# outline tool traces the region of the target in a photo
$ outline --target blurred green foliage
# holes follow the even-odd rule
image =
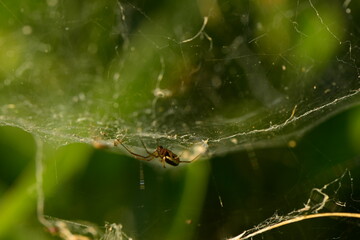
[[[35,161],[37,153],[42,152],[43,182],[46,215],[68,220],[96,224],[102,230],[105,222],[122,224],[124,232],[135,239],[222,239],[236,235],[262,221],[278,211],[283,214],[302,207],[313,187],[320,187],[337,178],[348,168],[354,177],[359,176],[360,116],[356,98],[349,97],[358,89],[357,45],[358,37],[356,6],[352,7],[353,15],[339,3],[334,7],[323,1],[290,1],[185,1],[180,2],[152,1],[85,1],[49,0],[40,2],[0,1],[0,125],[0,239],[56,239],[37,221],[36,208],[38,199]],[[117,135],[141,136],[142,132],[147,145],[162,144],[180,155],[196,142],[209,139],[209,153],[224,153],[215,157],[163,169],[156,159],[149,163],[83,143],[107,141],[111,144]],[[312,225],[301,224],[266,234],[266,239],[295,239],[301,233],[305,240],[316,237],[359,236],[359,230],[349,222],[330,222],[318,220]],[[358,190],[344,187],[345,191],[333,197],[347,203],[343,211],[358,211]],[[271,131],[262,131],[308,113],[309,117]],[[330,115],[335,115],[299,140],[299,136]],[[37,146],[33,136],[44,141],[44,148]],[[128,145],[141,146],[137,138],[133,137]],[[349,100],[323,106],[348,95]],[[359,186],[360,180],[355,177],[351,186]],[[161,90],[170,96],[159,96],[155,90]],[[148,136],[162,136],[156,140]]]

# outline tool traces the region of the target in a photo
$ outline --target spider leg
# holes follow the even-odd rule
[[[156,157],[152,156],[148,156],[148,158],[146,159],[136,158],[138,159],[146,161],[150,161],[154,159]],[[149,159],[149,157],[150,157],[150,158]]]
[[[198,158],[201,154],[201,153],[196,156],[196,157],[189,161],[178,161],[181,163],[190,163],[198,159]]]
[[[142,140],[141,138],[140,140],[145,150],[149,155],[154,156],[153,153],[149,152],[146,147],[143,141]]]
[[[138,159],[148,161],[150,161],[155,157],[151,154],[148,155],[150,156],[143,156],[135,153],[128,149],[125,145],[120,142],[120,143],[125,149],[126,150],[131,154],[137,158]]]
[[[165,162],[166,157],[162,157],[164,158],[161,158],[161,162],[164,169],[165,167],[166,169]]]

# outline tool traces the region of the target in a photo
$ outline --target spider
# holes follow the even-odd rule
[[[198,158],[200,154],[193,159],[189,161],[181,161],[179,156],[168,149],[165,148],[161,146],[157,146],[156,150],[152,153],[148,151],[145,145],[141,139],[141,142],[145,150],[148,154],[148,156],[143,156],[135,153],[129,150],[121,141],[116,139],[114,142],[114,146],[116,146],[119,144],[128,152],[132,155],[137,159],[141,160],[150,161],[154,159],[155,158],[159,158],[161,163],[162,163],[163,168],[165,168],[165,163],[166,163],[173,166],[177,166],[181,163],[190,163],[197,159]]]

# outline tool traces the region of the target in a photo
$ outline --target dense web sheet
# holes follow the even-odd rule
[[[356,21],[358,8],[350,1],[336,1],[330,9],[324,1],[281,1],[276,4],[266,1],[217,2],[213,1],[185,2],[174,4],[161,3],[162,7],[145,2],[141,3],[122,2],[74,4],[60,1],[47,1],[46,12],[36,12],[36,5],[24,4],[20,1],[12,5],[2,2],[2,10],[9,22],[2,32],[2,67],[0,124],[19,127],[38,135],[46,141],[59,145],[77,142],[97,143],[98,146],[111,147],[114,139],[120,138],[132,145],[142,148],[139,138],[155,149],[157,141],[179,151],[189,150],[189,158],[195,154],[193,147],[204,146],[204,140],[208,143],[202,151],[208,150],[208,154],[216,154],[243,149],[249,142],[254,148],[280,144],[295,138],[330,116],[359,103],[358,32]],[[158,6],[161,12],[155,11]]]

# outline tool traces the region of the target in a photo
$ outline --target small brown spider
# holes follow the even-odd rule
[[[148,156],[143,156],[135,153],[129,150],[121,141],[116,139],[114,142],[114,146],[116,146],[119,144],[128,152],[133,155],[136,159],[142,160],[149,161],[153,160],[155,158],[159,158],[162,165],[165,169],[165,163],[167,163],[173,166],[177,166],[181,163],[190,163],[197,159],[198,158],[200,154],[190,161],[181,161],[179,156],[174,153],[168,149],[165,148],[161,146],[158,146],[154,152],[152,153],[148,151],[145,145],[142,140],[141,142],[145,150],[148,154]]]

